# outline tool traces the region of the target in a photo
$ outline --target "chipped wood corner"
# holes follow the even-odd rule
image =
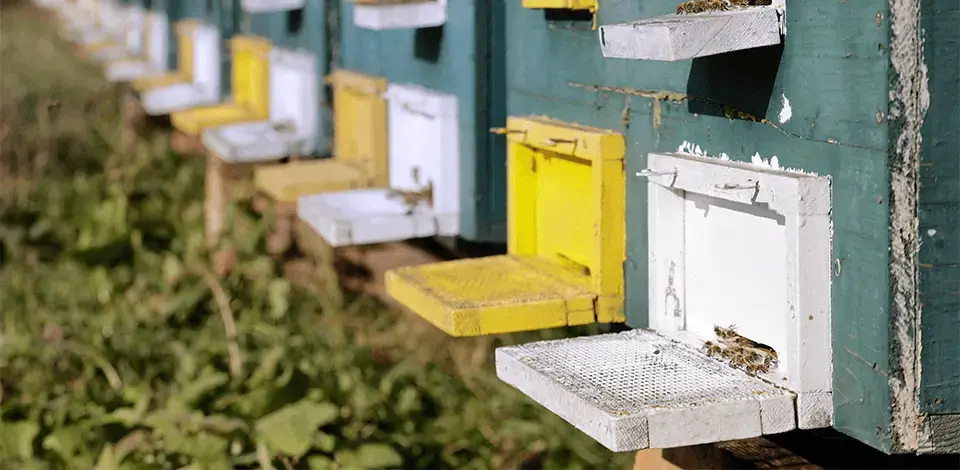
[[[890,190],[890,262],[891,298],[891,372],[889,378],[891,398],[891,449],[895,452],[940,452],[932,444],[938,438],[930,434],[937,429],[930,423],[939,422],[920,415],[919,397],[920,371],[919,362],[921,307],[919,299],[919,222],[918,217],[921,129],[930,100],[926,65],[924,61],[920,3],[916,0],[889,0],[890,18],[890,60],[891,74],[888,117],[891,123],[889,144]]]

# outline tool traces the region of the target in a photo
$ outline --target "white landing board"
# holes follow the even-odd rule
[[[599,36],[603,57],[644,60],[677,61],[741,50],[780,44],[782,40],[783,9],[773,6],[756,6],[723,11],[691,14],[672,14],[625,23],[599,26]]]
[[[180,83],[161,88],[149,90],[141,93],[141,103],[147,115],[165,115],[195,107],[218,104],[220,97],[214,97],[212,93],[203,91],[196,85],[188,83]]]
[[[241,0],[241,7],[244,12],[251,13],[262,13],[288,11],[304,8],[305,4],[305,0]]]
[[[144,77],[160,75],[167,71],[156,67],[146,60],[123,60],[108,63],[105,67],[105,75],[108,81],[115,83],[120,83],[131,82]]]
[[[459,228],[458,214],[436,214],[426,203],[420,202],[410,206],[399,196],[394,197],[388,189],[378,188],[313,195],[299,198],[297,212],[301,219],[307,223],[333,247],[380,243],[436,236],[452,236],[458,234]]]
[[[612,450],[620,452],[701,444],[786,432],[796,428],[794,394],[709,357],[693,347],[644,330],[633,330],[629,332],[541,342],[498,348],[496,352],[496,369],[499,377]]]
[[[299,141],[294,129],[285,129],[281,126],[265,121],[258,121],[224,126],[206,130],[202,134],[202,144],[225,161],[232,163],[274,161],[296,153],[302,155],[312,150],[305,148]]]
[[[446,22],[447,12],[447,0],[426,0],[418,2],[404,2],[400,3],[387,1],[380,3],[375,2],[353,3],[353,10],[354,25],[360,28],[372,30],[405,29],[421,28],[441,26]]]

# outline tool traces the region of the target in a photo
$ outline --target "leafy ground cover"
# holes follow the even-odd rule
[[[277,261],[262,254],[267,220],[253,217],[239,205],[230,212],[250,228],[230,237],[238,252],[238,269],[223,279],[212,275],[203,242],[202,163],[170,152],[163,132],[139,140],[133,148],[122,149],[118,93],[102,80],[100,69],[77,58],[70,45],[57,40],[48,16],[24,2],[2,2],[0,37],[0,371],[0,468],[150,469],[289,468],[629,468],[630,455],[614,455],[496,379],[491,352],[496,345],[570,334],[569,330],[505,337],[453,341],[414,317],[387,311],[364,299],[336,309],[315,291],[289,283]]]

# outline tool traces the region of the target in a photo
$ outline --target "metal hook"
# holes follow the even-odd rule
[[[490,133],[499,135],[518,134],[526,134],[526,130],[511,129],[505,128],[490,128],[489,131]]]
[[[676,175],[678,171],[675,169],[671,171],[658,171],[652,170],[648,168],[635,173],[637,177],[646,177],[646,178],[659,176]]]
[[[543,143],[544,145],[553,146],[561,143],[565,143],[576,144],[578,140],[574,139],[551,138],[547,138]]]
[[[760,182],[756,180],[756,182],[745,184],[728,183],[718,184],[715,185],[715,188],[723,190],[759,190]],[[753,180],[748,180],[749,182]]]

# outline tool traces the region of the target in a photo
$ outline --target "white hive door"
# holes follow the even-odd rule
[[[130,7],[127,11],[128,18],[127,21],[128,26],[126,32],[126,44],[129,51],[136,52],[142,51],[144,46],[143,42],[145,23],[144,12],[142,8],[136,7]]]
[[[319,87],[316,69],[316,58],[313,54],[274,47],[270,53],[270,95],[269,114],[271,123],[278,134],[297,146],[296,152],[311,152],[314,144],[318,118]]]
[[[430,205],[436,213],[457,212],[459,205],[459,144],[455,97],[414,85],[400,84],[389,84],[388,89],[389,177],[390,189],[405,192],[418,192],[428,197],[424,202]]]
[[[149,12],[144,26],[148,29],[149,41],[147,45],[147,57],[150,63],[159,70],[167,70],[167,59],[169,44],[169,26],[168,19],[165,13],[159,12]]]
[[[193,47],[194,51],[193,62],[194,79],[193,83],[204,99],[211,100],[217,100],[220,94],[221,72],[220,61],[222,52],[220,48],[219,31],[212,25],[204,23],[193,29]]]

